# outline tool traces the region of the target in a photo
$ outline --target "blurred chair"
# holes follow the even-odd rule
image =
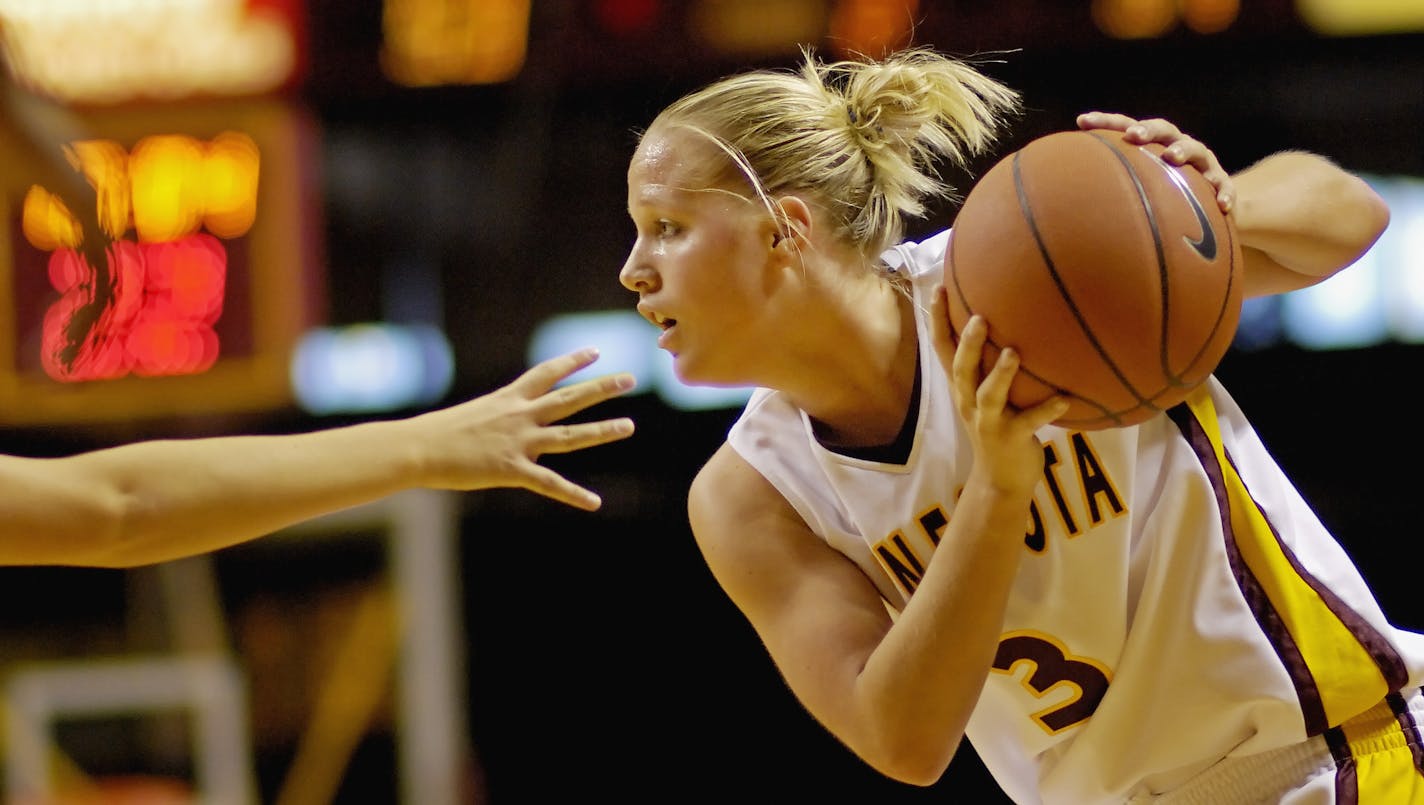
[[[330,694],[319,699],[277,799],[309,805],[332,801],[358,738],[367,730],[376,700],[393,682],[395,690],[396,764],[401,802],[411,805],[465,805],[469,802],[468,773],[472,756],[466,720],[458,544],[460,529],[456,493],[415,489],[297,525],[264,538],[278,548],[282,539],[333,539],[377,532],[386,540],[386,579],[364,598],[344,642],[348,652],[383,655],[394,678],[382,672],[359,678],[340,662],[331,672]],[[8,805],[54,805],[66,801],[55,788],[59,779],[86,781],[82,770],[60,752],[54,735],[60,721],[187,711],[194,801],[206,805],[254,805],[258,800],[249,723],[250,711],[243,658],[232,650],[210,554],[128,571],[133,578],[127,602],[146,634],[163,633],[165,646],[121,656],[22,662],[9,668],[3,685],[5,794]]]

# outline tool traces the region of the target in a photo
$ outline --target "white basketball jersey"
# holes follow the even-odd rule
[[[968,729],[968,737],[1002,788],[1019,803],[1080,803],[1112,801],[1172,787],[1223,757],[1256,753],[1317,736],[1381,702],[1389,694],[1424,682],[1424,637],[1392,627],[1352,562],[1284,475],[1226,391],[1213,376],[1186,403],[1137,426],[1086,432],[1044,428],[1045,476],[1035,494],[1023,544],[1026,553],[1008,604],[997,656]],[[819,445],[805,415],[777,392],[758,389],[729,433],[729,443],[782,493],[817,534],[859,566],[897,610],[910,598],[953,510],[971,462],[971,448],[950,400],[947,378],[935,355],[926,318],[950,232],[888,251],[885,259],[914,282],[921,358],[918,408],[907,453],[888,462],[845,455]]]

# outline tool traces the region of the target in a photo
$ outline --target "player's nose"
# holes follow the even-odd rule
[[[631,291],[642,294],[651,292],[658,287],[659,281],[657,273],[646,261],[641,258],[636,247],[629,255],[619,273],[619,282],[626,288]]]

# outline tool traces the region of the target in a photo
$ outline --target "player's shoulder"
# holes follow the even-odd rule
[[[747,523],[757,521],[769,514],[787,512],[790,506],[771,483],[728,442],[724,442],[694,476],[688,492],[688,514],[695,535],[699,541],[742,531]]]

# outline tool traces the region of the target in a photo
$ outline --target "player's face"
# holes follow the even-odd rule
[[[764,355],[775,333],[766,311],[773,227],[764,207],[736,192],[707,185],[707,164],[719,154],[695,133],[655,128],[645,136],[628,170],[629,208],[638,236],[620,273],[620,283],[639,295],[638,311],[663,330],[657,344],[672,354],[677,375],[683,382],[713,385],[754,384],[757,355]]]

